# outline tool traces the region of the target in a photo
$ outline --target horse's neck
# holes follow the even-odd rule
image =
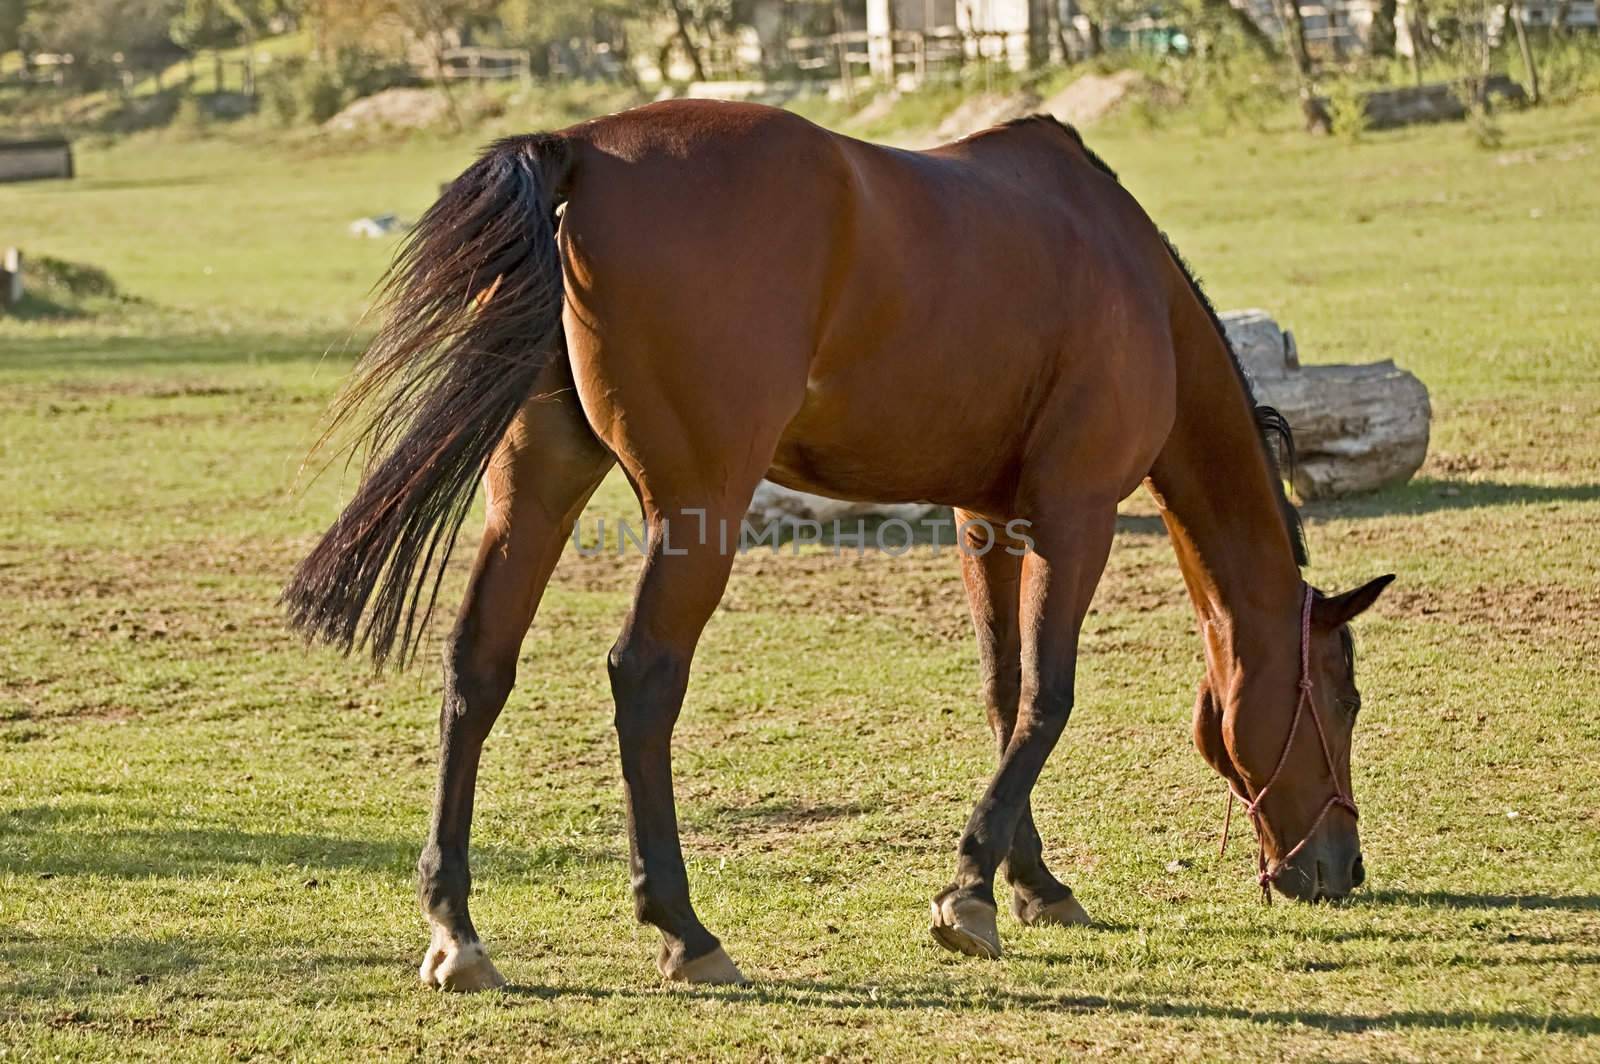
[[[1148,487],[1160,507],[1211,655],[1237,659],[1278,631],[1302,592],[1291,535],[1248,397],[1223,337],[1196,297],[1192,306],[1184,304],[1174,316],[1178,403],[1174,428],[1149,477]]]

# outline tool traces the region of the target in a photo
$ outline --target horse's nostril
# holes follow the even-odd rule
[[[1365,870],[1362,855],[1358,853],[1353,859],[1350,878],[1352,887],[1358,887],[1364,882],[1365,876]]]

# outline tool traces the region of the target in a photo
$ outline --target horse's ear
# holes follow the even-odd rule
[[[1350,591],[1318,600],[1314,608],[1315,618],[1323,625],[1330,628],[1336,628],[1345,624],[1367,610],[1377,599],[1381,593],[1395,578],[1395,574],[1386,574]]]

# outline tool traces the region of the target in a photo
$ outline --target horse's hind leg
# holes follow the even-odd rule
[[[1008,747],[1016,724],[1021,681],[1020,592],[1022,565],[1021,541],[1000,534],[987,536],[974,526],[974,536],[962,545],[962,571],[978,644],[986,713],[1002,757]],[[1029,926],[1084,924],[1090,920],[1069,887],[1059,882],[1045,866],[1042,854],[1042,840],[1034,824],[1030,801],[1025,801],[1003,869],[1012,888],[1011,909],[1018,920]],[[956,521],[959,528],[982,519],[977,515],[957,510]]]
[[[752,470],[748,477],[736,476],[714,497],[668,495],[681,501],[666,503],[647,481],[642,484],[651,531],[646,562],[631,612],[608,660],[626,797],[631,877],[637,918],[658,928],[663,937],[656,968],[669,980],[703,983],[737,983],[745,980],[713,934],[704,927],[692,907],[675,811],[670,754],[671,735],[685,696],[692,657],[701,632],[721,598],[738,544],[740,523],[760,472]]]
[[[505,983],[482,946],[468,912],[468,841],[480,750],[512,687],[522,640],[577,517],[614,460],[588,428],[563,364],[549,370],[494,454],[485,480],[487,511],[484,534],[446,657],[440,729],[439,775],[431,827],[419,864],[419,900],[433,934],[419,973],[423,984],[453,990],[491,989]]]

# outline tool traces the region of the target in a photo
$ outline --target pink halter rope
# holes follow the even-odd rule
[[[1286,740],[1277,763],[1266,783],[1252,799],[1246,795],[1238,794],[1231,781],[1220,852],[1225,853],[1228,840],[1234,799],[1241,801],[1252,822],[1258,841],[1258,882],[1262,890],[1264,902],[1270,904],[1272,884],[1293,859],[1308,843],[1331,809],[1344,808],[1355,818],[1359,815],[1353,799],[1340,782],[1325,730],[1312,697],[1310,658],[1311,617],[1315,591],[1307,584],[1301,613],[1299,695]],[[1268,870],[1263,831],[1265,821],[1260,804],[1280,776],[1294,742],[1304,710],[1309,710],[1334,787],[1334,792],[1327,799],[1302,839],[1280,859],[1275,871]]]

